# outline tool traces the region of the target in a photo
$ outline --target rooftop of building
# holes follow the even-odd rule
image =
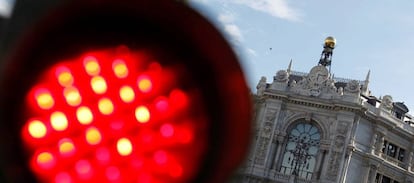
[[[335,40],[329,37],[325,43],[319,63],[308,72],[301,72],[292,70],[292,62],[291,60],[287,69],[278,71],[273,78],[273,82],[267,83],[265,77],[262,77],[257,86],[257,95],[263,95],[266,91],[270,92],[275,90],[324,99],[334,99],[340,101],[348,102],[364,106],[369,112],[378,113],[382,110],[387,110],[389,115],[409,125],[414,127],[414,117],[408,113],[409,111],[408,107],[402,101],[393,101],[392,97],[388,95],[377,97],[372,95],[369,89],[370,71],[368,71],[365,80],[359,80],[347,78],[336,77],[331,73],[330,69],[332,54],[335,44]]]

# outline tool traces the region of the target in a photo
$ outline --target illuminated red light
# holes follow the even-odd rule
[[[96,150],[96,159],[100,161],[103,164],[107,163],[110,159],[110,153],[108,149],[104,147],[102,147]]]
[[[36,162],[38,166],[42,169],[49,169],[55,166],[56,162],[55,158],[53,154],[49,152],[40,152],[36,157]]]
[[[124,78],[128,76],[128,72],[129,72],[127,67],[124,61],[120,59],[118,59],[113,62],[113,67],[112,65],[114,73],[118,78]]]
[[[41,109],[49,109],[53,107],[55,102],[54,103],[54,99],[51,95],[50,91],[49,91],[46,89],[38,89],[35,94],[36,101],[38,105]]]
[[[76,161],[75,168],[76,172],[81,179],[87,179],[91,177],[93,172],[90,162],[87,160],[81,160],[77,162]]]
[[[31,137],[36,138],[42,138],[46,135],[47,131],[46,126],[41,121],[37,120],[32,120],[34,121],[29,121],[28,127],[28,131],[31,136]]]
[[[116,167],[112,166],[107,168],[105,173],[107,178],[109,179],[107,180],[114,181],[115,181],[119,179],[120,177],[120,170]]]
[[[65,172],[60,172],[62,173],[58,173],[55,178],[55,183],[72,183],[72,179],[69,173]]]
[[[170,124],[165,124],[161,126],[160,130],[161,134],[165,137],[171,137],[174,133],[174,127]]]
[[[150,92],[152,88],[152,82],[149,77],[144,75],[145,76],[140,76],[138,79],[138,87],[141,92],[146,93]]]
[[[140,106],[136,108],[135,112],[135,116],[138,122],[141,123],[147,123],[150,119],[150,113],[147,107],[143,106]]]
[[[167,161],[167,155],[165,151],[157,151],[156,153],[155,151],[154,158],[155,162],[158,164],[165,164]]]
[[[195,170],[200,165],[207,142],[205,119],[206,115],[201,108],[199,95],[193,94],[197,89],[182,89],[179,81],[161,80],[164,72],[173,73],[175,67],[164,66],[142,52],[128,52],[116,53],[115,49],[88,53],[64,62],[57,63],[46,70],[27,94],[26,108],[29,115],[22,130],[22,137],[33,161],[32,171],[44,182],[66,183],[91,182],[185,182],[193,177]],[[177,72],[174,78],[187,77],[185,73]],[[194,125],[187,125],[189,121],[195,121]],[[186,157],[191,152],[192,156]]]
[[[62,156],[70,156],[75,154],[75,146],[72,140],[68,139],[61,139],[63,140],[59,141],[59,151]]]

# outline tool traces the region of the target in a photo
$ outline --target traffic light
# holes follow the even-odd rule
[[[250,135],[250,114],[251,110],[249,92],[236,58],[230,47],[214,27],[185,4],[166,0],[144,1],[125,0],[121,1],[90,1],[69,2],[51,13],[33,27],[21,40],[7,65],[3,78],[1,107],[2,115],[0,127],[2,131],[1,150],[1,171],[7,182],[54,182],[58,183],[87,182],[223,182],[243,159]]]

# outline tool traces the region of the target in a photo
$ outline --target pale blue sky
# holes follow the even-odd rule
[[[368,70],[371,70],[370,88],[373,95],[378,97],[390,94],[395,101],[404,101],[408,107],[414,111],[413,81],[414,77],[414,14],[414,1],[406,0],[349,0],[345,1],[315,0],[310,1],[306,0],[188,0],[195,7],[218,26],[227,37],[240,57],[242,65],[245,71],[250,87],[255,91],[255,86],[261,76],[266,76],[269,83],[276,71],[286,68],[291,58],[293,62],[293,70],[307,72],[318,63],[324,38],[328,36],[334,36],[337,40],[337,46],[333,54],[332,73],[337,77],[341,77],[364,80]],[[15,0],[0,0],[0,16],[7,15],[10,5]]]
[[[15,0],[0,0],[0,17],[6,17],[10,16],[11,10],[12,5],[14,4]]]
[[[368,70],[371,70],[370,88],[373,95],[378,97],[390,94],[395,101],[403,101],[414,112],[414,105],[413,83],[414,75],[414,24],[414,1],[404,0],[349,0],[345,1],[315,0],[310,1],[306,0],[192,0],[191,3],[219,27],[225,33],[235,49],[239,54],[251,88],[255,92],[255,87],[261,76],[266,76],[269,83],[276,71],[287,68],[290,59],[293,60],[293,70],[307,72],[318,63],[322,47],[323,40],[328,36],[334,36],[337,40],[337,46],[333,52],[332,72],[335,76],[360,80],[364,80]]]

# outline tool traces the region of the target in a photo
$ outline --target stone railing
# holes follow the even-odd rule
[[[391,162],[390,163],[400,167],[404,169],[406,169],[405,163],[400,161],[399,160],[381,153],[381,157],[387,161],[387,162]]]

